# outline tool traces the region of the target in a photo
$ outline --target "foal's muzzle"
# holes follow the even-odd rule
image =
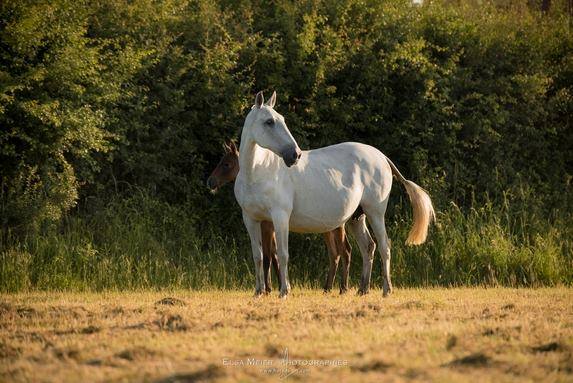
[[[217,180],[213,177],[209,177],[207,181],[207,186],[210,190],[212,193],[216,192],[218,188],[218,184]]]
[[[301,157],[302,153],[300,149],[297,147],[292,147],[283,151],[282,156],[285,163],[287,167],[290,167],[296,164]]]

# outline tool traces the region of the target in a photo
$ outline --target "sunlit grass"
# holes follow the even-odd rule
[[[248,359],[272,361],[279,368],[288,349],[289,360],[341,360],[344,364],[336,366],[289,367],[293,379],[354,381],[405,380],[441,381],[568,381],[571,377],[573,331],[572,290],[568,288],[520,289],[494,288],[426,289],[398,289],[390,298],[383,298],[380,290],[376,289],[366,296],[357,296],[355,288],[345,295],[323,294],[320,290],[294,289],[289,299],[281,300],[274,294],[256,299],[250,290],[156,291],[85,293],[41,292],[1,295],[0,309],[0,380],[17,381],[177,381],[213,380],[218,381],[276,381],[281,375],[247,363]]]

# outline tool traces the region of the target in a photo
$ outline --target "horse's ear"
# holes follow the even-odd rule
[[[273,91],[273,93],[268,102],[267,101],[267,105],[271,107],[272,108],[274,108],[276,101],[276,91]]]
[[[238,154],[239,152],[234,141],[230,141],[229,144],[230,151],[235,154]]]
[[[261,91],[256,94],[255,102],[255,106],[258,108],[260,108],[262,107],[264,103],[264,99],[263,92]]]

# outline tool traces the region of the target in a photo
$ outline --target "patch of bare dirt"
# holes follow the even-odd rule
[[[0,314],[4,315],[13,311],[13,308],[11,304],[7,302],[0,302]]]
[[[76,361],[80,359],[80,353],[78,349],[72,347],[70,348],[56,348],[53,350],[54,356],[61,360],[76,360]]]
[[[265,354],[269,357],[277,357],[282,356],[283,353],[285,348],[274,344],[266,344],[265,347]]]
[[[244,318],[248,321],[266,321],[279,318],[280,314],[277,310],[271,310],[263,312],[258,312],[254,310],[253,311],[247,312]]]
[[[449,335],[447,340],[446,343],[446,350],[450,350],[454,348],[457,344],[458,343],[458,339],[457,336],[453,335]]]
[[[154,383],[188,383],[201,382],[212,381],[219,378],[225,376],[225,371],[220,367],[216,365],[212,364],[205,368],[194,372],[186,373],[180,373],[168,376],[158,380]]]
[[[105,310],[103,314],[105,318],[106,317],[113,317],[125,314],[125,311],[123,307],[119,306],[118,306],[111,309]]]
[[[73,319],[79,319],[87,317],[93,317],[94,313],[91,312],[82,306],[68,307],[56,306],[52,306],[48,311],[49,315],[54,318]]]
[[[134,348],[128,349],[120,352],[115,355],[118,358],[130,361],[139,361],[144,360],[157,355],[157,352],[144,347],[136,347]]]
[[[23,306],[25,307],[20,307],[16,309],[16,313],[22,318],[30,318],[39,316],[40,314],[37,310],[31,307],[27,307]]]
[[[552,342],[548,343],[533,347],[531,349],[533,352],[538,353],[557,352],[568,351],[568,347],[558,342]]]
[[[507,341],[513,338],[519,338],[521,331],[521,326],[515,326],[513,327],[503,327],[487,328],[482,331],[481,335],[489,337],[496,336],[501,338]]]
[[[385,362],[381,360],[376,360],[357,366],[351,366],[351,369],[355,371],[366,372],[376,371],[381,372],[386,372],[389,368],[393,367],[393,365],[389,363]]]
[[[177,331],[187,331],[189,328],[188,324],[184,320],[181,315],[175,314],[164,314],[159,319],[154,322],[161,330],[174,332]]]
[[[456,359],[446,364],[446,366],[457,367],[487,367],[495,364],[496,362],[492,360],[492,358],[485,354],[480,352],[481,353],[476,353],[465,356],[461,358]]]
[[[401,308],[406,309],[421,309],[425,308],[426,304],[425,306],[424,302],[418,301],[409,301],[401,305]]]
[[[0,359],[12,359],[16,358],[21,354],[22,350],[18,347],[14,347],[8,344],[4,343],[0,343]]]
[[[182,300],[172,297],[166,297],[154,303],[156,304],[154,305],[160,305],[179,306],[186,306],[187,304]]]
[[[83,328],[80,332],[83,334],[92,334],[97,333],[101,331],[101,328],[91,325],[90,326]]]

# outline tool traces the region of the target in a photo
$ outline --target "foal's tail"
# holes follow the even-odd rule
[[[391,168],[393,174],[405,187],[413,207],[414,222],[405,244],[412,245],[418,245],[424,243],[427,237],[428,228],[432,220],[435,220],[435,214],[430,197],[426,191],[412,181],[406,179],[399,171],[389,158],[386,158]]]

